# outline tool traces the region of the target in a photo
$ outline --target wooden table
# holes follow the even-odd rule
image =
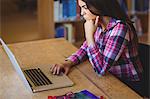
[[[73,68],[70,72],[68,76],[75,84],[74,86],[70,87],[52,90],[45,91],[36,93],[30,93],[21,80],[15,71],[13,67],[6,54],[2,48],[2,46],[0,46],[0,79],[1,77],[0,84],[0,99],[46,99],[50,95],[61,95],[66,93],[70,91],[76,92],[81,90],[86,89],[92,92],[96,95],[99,96],[103,95],[106,99],[112,98],[113,99],[127,99],[131,98],[134,99],[138,99],[142,98],[128,87],[111,75],[109,74],[105,76],[100,78],[96,75],[91,67],[90,63],[87,61]],[[37,41],[27,42],[12,44],[8,45],[16,57],[21,67],[39,66],[43,68],[49,72],[49,65],[52,64],[61,62],[67,57],[77,50],[74,46],[63,39],[51,39],[47,40],[41,40]]]

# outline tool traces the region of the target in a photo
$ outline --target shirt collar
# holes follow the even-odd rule
[[[111,19],[110,20],[107,26],[106,25],[106,30],[108,30],[113,27],[119,22],[121,22],[121,20],[117,20],[113,18]]]

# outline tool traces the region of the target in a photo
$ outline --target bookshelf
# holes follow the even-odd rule
[[[55,22],[55,28],[59,27],[60,26],[71,25],[72,27],[72,33],[71,33],[73,36],[73,38],[75,40],[71,41],[69,39],[69,42],[74,43],[78,42],[84,39],[84,27],[83,29],[84,26],[83,25],[84,21],[82,20],[75,20],[73,21],[61,21]]]
[[[142,29],[142,35],[139,35],[139,42],[142,43],[150,45],[150,1],[148,0],[117,0],[121,3],[124,3],[125,4],[127,8],[123,8],[127,10],[127,13],[129,16],[136,15],[139,19],[141,23],[141,26],[140,26]],[[137,21],[134,22],[137,23]]]
[[[149,18],[150,14],[150,1],[148,0],[117,0],[119,1],[121,5],[126,5],[122,7],[124,8],[123,9],[127,11],[127,13],[129,16],[129,17],[134,15],[135,16],[140,20],[141,24],[142,31],[145,36],[145,33],[150,33],[149,28],[150,24],[149,20],[150,20]],[[135,22],[136,23],[137,23],[136,19]]]
[[[31,34],[31,33],[27,35],[26,33],[19,33],[16,35],[15,34],[16,38],[10,38],[13,37],[8,34],[1,32],[0,35],[0,36],[5,37],[6,37],[6,41],[7,40],[13,39],[10,41],[19,41],[24,40],[24,41],[40,39],[50,38],[54,38],[55,36],[55,28],[58,26],[65,24],[71,24],[74,29],[74,33],[73,33],[75,41],[74,43],[76,43],[80,42],[84,40],[84,32],[83,25],[84,21],[78,18],[78,19],[72,20],[64,20],[54,21],[54,0],[37,0],[37,12],[38,20],[37,18],[38,24],[38,32],[34,33]],[[137,0],[124,0],[122,1],[127,1],[127,5],[129,10],[128,13],[130,15],[134,14],[135,13],[139,18],[141,20],[143,32],[144,36],[140,36],[143,38],[150,39],[150,11],[135,11],[134,8],[134,3],[132,2]],[[76,6],[79,7],[75,10],[77,11],[77,15],[79,18],[79,10],[77,10],[80,7]],[[141,2],[143,1],[145,0],[141,0]],[[3,28],[0,28],[1,31],[2,29]],[[21,36],[19,36],[17,35],[19,34]],[[20,38],[19,40],[17,39]],[[6,0],[2,0],[4,1]],[[68,0],[70,1],[72,0]],[[146,35],[148,36],[145,36]]]
[[[148,7],[148,10],[141,10],[142,8],[142,6],[140,5],[140,10],[139,8],[137,12],[137,5],[134,3],[137,1],[139,2],[139,0],[117,0],[120,2],[122,1],[126,1],[126,5],[128,8],[127,7],[127,12],[129,16],[134,15],[136,15],[139,19],[141,23],[142,33],[143,34],[139,36],[140,41],[141,43],[144,39],[144,42],[149,42],[150,36],[149,38],[150,32],[150,12]],[[66,24],[71,24],[75,30],[73,34],[74,34],[75,40],[75,45],[82,45],[80,44],[84,39],[84,32],[83,23],[85,22],[79,19],[75,20],[64,20],[54,21],[55,28],[61,25]],[[141,2],[147,1],[145,0],[140,0],[140,4],[141,4],[144,4]]]
[[[73,43],[73,44],[80,41],[84,39],[84,32],[83,25],[84,21],[80,18],[80,11],[79,11],[80,9],[76,1],[74,0],[54,0],[54,14],[55,18],[54,16],[55,33],[55,37],[62,37],[66,38],[69,42]]]

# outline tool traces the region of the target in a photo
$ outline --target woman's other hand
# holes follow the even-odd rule
[[[89,45],[89,43],[94,43],[94,34],[96,31],[98,24],[99,20],[99,16],[97,16],[95,20],[86,20],[85,25],[84,23],[85,33],[86,39]]]

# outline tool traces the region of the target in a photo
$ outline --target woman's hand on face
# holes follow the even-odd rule
[[[50,70],[54,75],[58,75],[62,72],[63,72],[67,75],[71,67],[71,65],[67,64],[55,64],[51,66]]]
[[[85,25],[84,23],[85,33],[86,39],[89,39],[94,37],[94,34],[97,28],[99,20],[99,16],[97,16],[95,20],[86,20]]]

